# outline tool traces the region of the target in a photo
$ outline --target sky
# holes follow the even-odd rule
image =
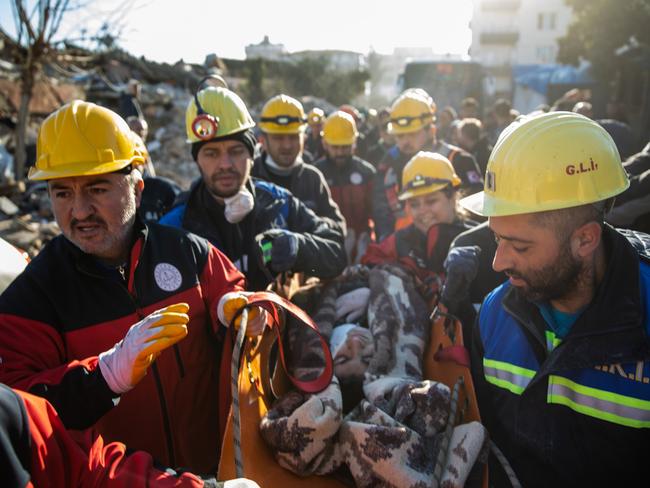
[[[97,31],[102,20],[107,20],[112,27],[120,32],[119,45],[132,54],[156,61],[173,63],[182,58],[186,62],[201,63],[207,54],[214,53],[223,58],[245,59],[245,45],[260,43],[266,34],[272,43],[282,43],[289,52],[305,50],[336,49],[368,53],[370,49],[383,54],[391,54],[395,47],[432,47],[436,54],[467,54],[471,41],[470,21],[472,9],[472,0],[399,0],[390,2],[363,0],[322,0],[318,1],[270,0],[225,1],[205,0],[90,0],[83,9],[68,13],[59,31],[70,38],[78,37],[80,28],[84,27],[91,33]],[[0,26],[12,31],[11,0],[0,0]]]

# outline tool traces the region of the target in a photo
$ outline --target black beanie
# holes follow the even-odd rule
[[[246,146],[252,158],[254,155],[254,150],[257,143],[254,133],[251,129],[220,137],[216,137],[207,141],[198,141],[191,144],[191,153],[194,161],[197,161],[198,153],[202,146],[209,142],[216,142],[226,140],[233,140],[242,142]]]

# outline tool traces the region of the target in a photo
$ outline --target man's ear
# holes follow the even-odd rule
[[[602,226],[598,223],[594,221],[591,221],[574,230],[571,241],[572,251],[577,257],[584,258],[592,255],[596,250],[600,244],[602,237]]]
[[[144,182],[142,178],[138,178],[134,186],[135,197],[136,203],[136,208],[140,208],[139,207],[141,203],[142,195],[144,187]]]
[[[267,143],[267,137],[264,133],[261,138],[261,143],[262,149],[266,152],[268,152]]]

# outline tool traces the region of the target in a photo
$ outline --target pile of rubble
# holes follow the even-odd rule
[[[188,143],[186,142],[185,123],[185,111],[190,98],[189,91],[167,84],[161,83],[156,85],[149,85],[143,88],[142,98],[141,102],[145,118],[149,123],[149,136],[146,144],[156,172],[157,176],[167,177],[180,185],[182,189],[188,189],[192,181],[198,177],[199,173],[195,163],[192,159]]]
[[[145,85],[142,95],[142,107],[150,128],[150,134],[146,144],[157,175],[173,180],[183,189],[188,189],[192,181],[199,176],[198,170],[191,156],[185,133],[185,109],[190,98],[189,91],[164,83],[153,85]],[[60,232],[52,214],[46,184],[41,182],[21,184],[10,183],[13,179],[13,157],[5,150],[0,157],[0,165],[7,170],[7,175],[1,178],[0,193],[0,237],[21,250],[26,251],[32,259],[47,242]]]
[[[40,183],[32,186],[26,192],[16,191],[12,192],[11,199],[7,196],[0,196],[0,237],[14,246],[27,253],[31,259],[35,257],[45,244],[61,232],[53,218],[50,203],[45,184]]]

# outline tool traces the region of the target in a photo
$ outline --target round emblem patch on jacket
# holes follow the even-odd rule
[[[362,183],[363,182],[363,178],[361,174],[357,172],[353,172],[350,176],[350,182],[355,185],[358,185]]]
[[[182,285],[182,277],[180,272],[174,265],[167,263],[158,263],[154,270],[154,276],[156,284],[163,290],[169,292],[177,290]]]

